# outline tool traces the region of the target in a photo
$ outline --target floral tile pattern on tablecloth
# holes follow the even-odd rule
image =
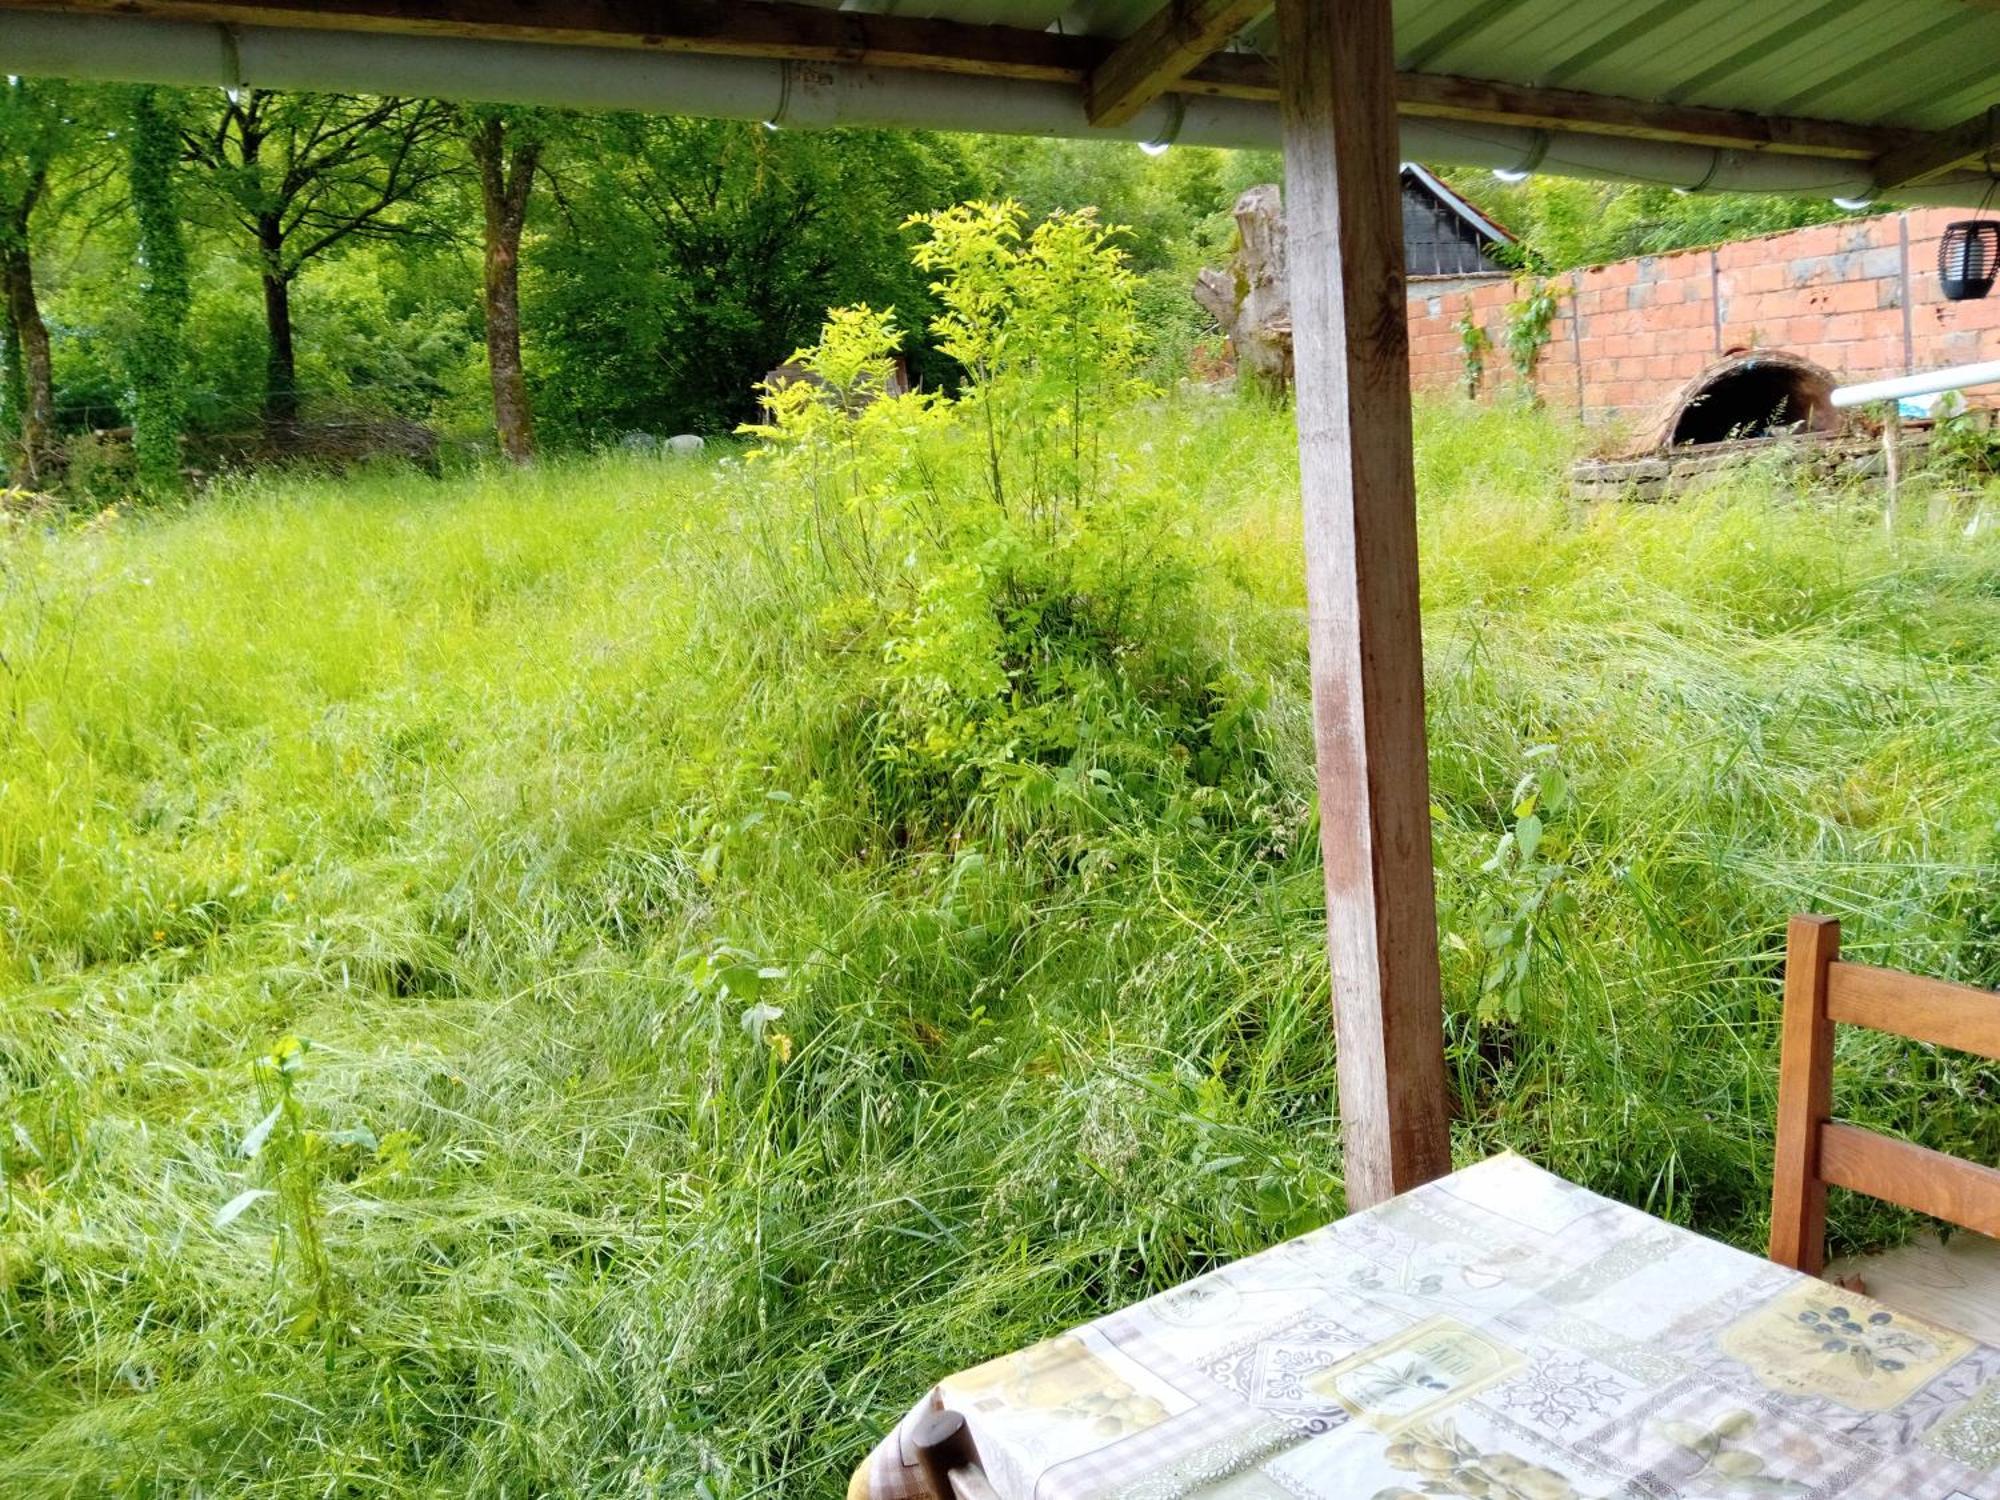
[[[1931,1429],[1923,1439],[1923,1447],[1974,1468],[2000,1471],[2000,1380],[1989,1384],[1954,1414]]]
[[[2000,1500],[2000,1350],[1692,1235],[1503,1155],[1044,1343],[944,1380],[856,1474],[851,1500],[915,1500],[924,1495],[909,1438],[917,1418],[939,1404],[964,1413],[987,1478],[1002,1500],[1901,1500]]]

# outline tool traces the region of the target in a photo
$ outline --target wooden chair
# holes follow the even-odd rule
[[[1771,1260],[1817,1276],[1824,1270],[1826,1191],[1829,1184],[1862,1193],[2000,1238],[2000,1171],[1831,1119],[1834,1024],[1851,1024],[2000,1059],[2000,993],[1839,960],[1839,922],[1824,917],[1794,916],[1788,926],[1775,1171],[1769,1253]]]
[[[929,1412],[914,1430],[914,1445],[923,1477],[935,1500],[997,1500],[997,1495],[985,1475],[980,1458],[962,1415],[949,1409]]]

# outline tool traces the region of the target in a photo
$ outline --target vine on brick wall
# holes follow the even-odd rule
[[[1535,380],[1542,352],[1550,341],[1553,322],[1558,308],[1558,292],[1552,284],[1540,276],[1532,276],[1527,281],[1524,295],[1509,304],[1504,337],[1512,366],[1530,400],[1539,401]]]
[[[185,374],[187,366],[185,327],[191,302],[189,265],[172,176],[181,151],[178,130],[158,89],[143,87],[132,90],[130,128],[127,135],[131,194],[137,225],[139,325],[128,355],[136,469],[141,492],[151,496],[175,493],[181,486],[180,443],[186,420]]]
[[[1475,304],[1470,296],[1464,300],[1462,314],[1453,326],[1459,337],[1465,390],[1468,399],[1477,400],[1484,377],[1486,358],[1493,345],[1492,338],[1484,326],[1477,321]]]

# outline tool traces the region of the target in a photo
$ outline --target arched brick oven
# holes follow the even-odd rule
[[[1652,446],[1663,449],[1705,445],[1734,439],[1766,437],[1796,431],[1831,433],[1842,428],[1842,414],[1831,405],[1830,396],[1839,379],[1830,371],[1806,358],[1781,350],[1737,351],[1701,371],[1678,390],[1664,408]]]

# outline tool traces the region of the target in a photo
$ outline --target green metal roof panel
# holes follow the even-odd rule
[[[1397,0],[1398,66],[1416,71],[1665,102],[1918,128],[1944,128],[2000,99],[2000,0]],[[810,0],[831,7],[1111,37],[1125,36],[1166,0]],[[1276,44],[1269,17],[1246,30],[1238,47],[1268,53]]]
[[[1981,85],[2000,95],[2000,12],[1955,0],[1701,0],[1634,0],[1582,6],[1566,0],[1408,0],[1397,7],[1400,63],[1414,70],[1652,100],[1853,121],[1935,127],[1951,125],[1980,104]]]

